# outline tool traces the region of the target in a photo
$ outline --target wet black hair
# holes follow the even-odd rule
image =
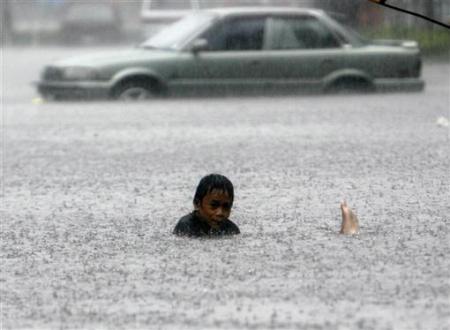
[[[229,179],[222,175],[213,173],[205,176],[201,179],[196,189],[193,201],[194,205],[196,206],[200,205],[204,197],[209,193],[214,190],[218,190],[227,193],[231,200],[232,205],[234,198],[234,188],[232,183]]]

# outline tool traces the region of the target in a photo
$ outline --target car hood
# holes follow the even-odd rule
[[[114,66],[126,63],[139,63],[143,61],[147,62],[152,60],[157,61],[177,56],[177,52],[170,50],[161,50],[138,48],[121,51],[113,51],[97,53],[86,55],[72,57],[56,62],[55,66],[65,67],[70,66],[102,67]]]

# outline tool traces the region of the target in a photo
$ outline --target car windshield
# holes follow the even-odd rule
[[[139,46],[145,48],[168,49],[177,50],[190,38],[196,34],[194,33],[201,31],[203,27],[204,27],[215,19],[215,16],[211,14],[199,13],[191,14],[162,30]]]

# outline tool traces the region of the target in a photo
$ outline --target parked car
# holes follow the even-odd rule
[[[64,6],[61,17],[60,26],[60,34],[62,41],[66,44],[92,43],[105,42],[115,42],[121,39],[122,35],[122,21],[120,16],[118,7],[114,3],[97,1],[98,2],[71,2]]]
[[[160,22],[162,23],[173,22],[191,13],[195,10],[215,8],[216,7],[246,7],[250,6],[254,7],[267,5],[270,0],[188,0],[182,1],[178,0],[142,0],[141,19],[144,23],[155,23]],[[276,0],[277,6],[295,6],[299,2],[296,0]],[[303,5],[313,5],[313,0],[302,0]]]
[[[154,36],[136,48],[124,51],[70,58],[48,66],[43,70],[41,79],[37,84],[39,93],[46,98],[81,97],[104,97],[126,100],[139,100],[161,95],[171,95],[182,92],[201,93],[222,92],[307,90],[332,91],[355,89],[362,91],[401,89],[420,90],[425,86],[421,77],[421,57],[417,43],[413,41],[368,41],[342,26],[321,11],[308,9],[280,8],[223,8],[199,11],[182,19]]]
[[[248,7],[267,6],[270,2],[277,6],[292,7],[298,7],[298,0],[278,0],[274,1],[270,0],[182,0],[143,0],[141,8],[141,21],[144,26],[144,34],[147,38],[152,36],[161,29],[168,25],[197,10],[214,8],[219,7]],[[306,7],[311,7],[314,3],[315,0],[302,0],[302,5]]]

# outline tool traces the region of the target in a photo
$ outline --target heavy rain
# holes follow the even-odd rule
[[[416,17],[406,15],[365,0],[330,1],[324,0],[257,0],[137,1],[2,0],[1,97],[2,158],[1,275],[1,329],[450,329],[450,128],[450,30]],[[247,93],[228,92],[211,95],[166,96],[134,101],[107,99],[69,99],[50,97],[38,91],[44,68],[69,58],[78,59],[98,53],[118,53],[132,49],[184,15],[199,9],[234,6],[268,6],[321,9],[347,28],[348,35],[356,33],[370,40],[408,40],[402,48],[420,47],[420,78],[424,83],[423,90],[364,90],[330,93],[306,92],[267,93],[264,89]],[[179,218],[193,210],[193,196],[199,180],[208,173],[222,173],[234,183],[234,202],[230,219],[239,226],[241,235],[218,238],[188,238],[171,234]],[[450,5],[445,1],[397,1],[387,1],[443,22],[450,23]],[[357,235],[340,235],[341,213],[339,206],[344,199],[359,217],[360,229]]]

